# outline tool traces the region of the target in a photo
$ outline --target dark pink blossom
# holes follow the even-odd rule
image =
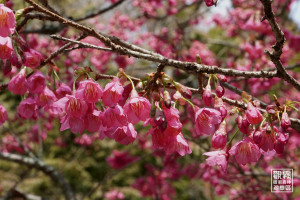
[[[274,128],[274,132],[268,123],[262,130],[261,133],[262,133],[262,137],[260,143],[258,145],[261,149],[265,151],[265,152],[270,151],[274,149],[274,145],[276,140],[276,134],[278,131],[276,127],[272,127]]]
[[[128,121],[134,124],[140,121],[144,121],[149,118],[149,112],[150,114],[151,105],[147,98],[141,97],[140,97],[136,91],[137,90],[132,90],[130,98],[124,106],[124,112],[126,113],[128,117]]]
[[[255,162],[257,162],[261,155],[261,153],[259,147],[255,144],[251,138],[247,137],[241,141],[237,143],[229,150],[229,154],[232,156],[235,156],[236,161],[240,164],[245,165],[248,163]]]
[[[5,108],[0,104],[0,126],[6,121],[8,120],[8,116]]]
[[[99,84],[90,79],[91,80],[81,81],[78,89],[75,94],[76,98],[82,99],[89,103],[94,103],[98,102],[101,98],[103,94],[103,90]]]
[[[38,143],[41,141],[39,140],[44,141],[47,137],[47,133],[45,131],[41,130],[40,131],[38,125],[34,125],[30,131],[28,132],[27,133],[28,136],[30,141],[35,142],[33,143]]]
[[[37,114],[38,107],[35,100],[34,99],[29,97],[30,98],[27,98],[20,103],[17,109],[18,113],[22,118],[29,119],[37,119],[38,112]]]
[[[58,98],[62,98],[66,96],[68,93],[68,95],[72,95],[72,91],[70,87],[67,85],[63,83],[62,82],[58,88],[57,87],[56,94]]]
[[[7,7],[3,4],[0,4],[0,35],[1,37],[5,37],[9,36],[9,35],[14,33],[15,29],[16,22],[14,14],[12,10]]]
[[[250,130],[250,124],[247,119],[246,115],[245,114],[242,118],[242,116],[238,116],[236,120],[238,123],[238,127],[240,131],[246,135],[249,135],[251,131]]]
[[[290,127],[291,123],[291,121],[287,113],[288,112],[283,112],[281,120],[281,127],[284,129],[288,129]]]
[[[227,172],[228,164],[228,154],[223,150],[218,150],[220,151],[215,151],[207,152],[202,155],[205,155],[209,157],[206,160],[206,161],[209,166],[213,166],[217,165],[221,167],[221,169],[225,172]]]
[[[114,150],[112,153],[112,155],[106,159],[106,160],[111,167],[115,169],[120,169],[133,162],[137,160],[138,158],[139,157],[134,157],[129,154],[129,153],[125,151],[126,152],[117,151],[119,150]]]
[[[1,37],[0,35],[0,59],[10,59],[13,51],[12,41],[10,37]],[[1,23],[1,18],[0,20],[0,25]]]
[[[90,132],[97,132],[99,129],[101,124],[100,113],[101,115],[100,111],[99,111],[95,109],[92,113],[89,113],[85,115],[84,121],[86,130]]]
[[[161,103],[163,110],[164,114],[167,124],[167,126],[165,130],[164,129],[164,134],[168,135],[169,136],[175,136],[181,133],[182,124],[179,119],[179,112],[176,108],[172,107],[169,108],[165,107],[164,103]]]
[[[224,87],[220,85],[218,87],[217,85],[216,92],[215,90],[217,97],[221,98],[224,94],[225,92],[225,91]]]
[[[276,141],[274,145],[274,148],[277,153],[280,154],[284,153],[285,146],[287,143],[289,136],[287,133],[284,133],[280,131],[278,135],[277,136]]]
[[[137,133],[134,128],[134,126],[130,123],[126,124],[128,125],[122,127],[118,127],[112,135],[112,136],[115,140],[121,144],[127,145],[134,142],[135,139],[137,135]]]
[[[189,146],[189,145],[186,140],[182,134],[183,133],[180,133],[175,136],[173,136],[169,137],[169,139],[168,143],[164,148],[167,154],[172,154],[176,152],[181,156],[182,156],[193,153],[192,152],[192,151]]]
[[[207,108],[200,108],[202,109],[196,108],[195,111],[195,124],[196,132],[198,136],[203,135],[210,135],[214,133],[217,127],[218,127],[222,120],[221,113],[215,109]]]
[[[215,5],[216,5],[217,1],[218,0],[205,0],[206,5],[209,7]]]
[[[212,141],[212,147],[216,149],[220,148],[222,149],[226,146],[227,138],[226,124],[225,119],[221,124],[218,130],[213,134]]]
[[[28,83],[26,79],[25,67],[22,70],[9,81],[8,87],[9,91],[10,91],[14,94],[24,95],[27,92],[28,88]]]
[[[34,74],[29,77],[28,82],[28,88],[29,92],[33,94],[37,94],[43,92],[43,91],[46,86],[46,82],[45,77],[40,71],[36,71]]]
[[[122,96],[124,89],[122,85],[119,80],[120,79],[114,78],[112,82],[108,83],[105,87],[103,95],[102,100],[104,104],[104,105],[113,107],[114,106],[118,103]]]
[[[62,117],[60,121],[61,125],[60,131],[63,131],[67,129],[70,129],[72,133],[81,133],[83,132],[85,127],[84,120],[82,118],[70,116],[71,115],[64,115],[66,116]]]
[[[263,119],[263,118],[259,110],[255,107],[253,105],[250,101],[247,105],[246,115],[247,119],[250,124],[256,124],[260,123]]]
[[[24,66],[26,66],[32,68],[37,68],[40,64],[42,57],[42,55],[38,52],[32,49],[29,49],[31,50],[25,52],[25,61]]]

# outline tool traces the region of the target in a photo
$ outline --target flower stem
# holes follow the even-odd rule
[[[228,146],[230,146],[233,140],[239,131],[239,129],[237,129],[231,138],[228,143]]]

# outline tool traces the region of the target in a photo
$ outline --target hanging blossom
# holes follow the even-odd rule
[[[1,37],[5,37],[9,36],[9,35],[14,33],[15,29],[16,22],[14,14],[12,10],[7,7],[3,4],[0,4],[0,35]]]
[[[8,90],[12,92],[14,94],[24,95],[27,92],[28,88],[28,83],[26,77],[25,68],[23,68],[20,72],[11,79],[8,84]]]
[[[0,35],[0,58],[3,59],[10,59],[13,51],[12,41],[10,37],[1,37]]]
[[[227,152],[223,150],[218,150],[220,151],[215,151],[207,152],[202,155],[205,155],[209,157],[206,160],[206,161],[209,166],[213,166],[217,165],[221,167],[221,169],[225,172],[227,172],[228,164],[228,160],[229,156]]]

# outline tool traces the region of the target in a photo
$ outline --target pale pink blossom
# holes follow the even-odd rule
[[[9,36],[9,35],[14,33],[15,29],[16,22],[14,14],[12,10],[7,7],[3,4],[0,4],[0,35],[1,37],[5,37]]]
[[[229,154],[233,156],[235,156],[236,161],[240,164],[245,165],[248,163],[255,162],[257,162],[261,155],[261,153],[259,147],[255,144],[251,138],[247,137],[241,141],[237,143],[229,150]]]
[[[223,150],[220,150],[216,151],[206,152],[202,155],[205,155],[209,157],[206,160],[206,161],[209,166],[213,166],[217,165],[221,167],[221,169],[225,172],[227,172],[228,164],[228,154]]]
[[[134,124],[140,121],[144,121],[149,118],[150,108],[151,110],[151,105],[147,98],[141,97],[137,94],[136,90],[132,90],[131,96],[127,103],[124,106],[124,111],[127,115],[128,117],[128,121]]]
[[[207,108],[200,108],[202,109],[196,108],[195,111],[195,126],[197,135],[210,135],[214,133],[217,127],[218,127],[222,120],[221,113],[215,109]]]
[[[101,98],[103,94],[103,90],[99,84],[90,79],[91,80],[81,81],[79,87],[76,92],[75,94],[76,98],[82,99],[89,103],[94,103],[98,102]]]
[[[1,37],[0,35],[0,59],[10,59],[13,51],[12,41],[10,37]],[[0,12],[0,16],[1,18],[1,14]],[[1,20],[0,18],[0,22],[1,24]],[[1,9],[0,11],[1,13]],[[1,33],[1,29],[0,31]]]
[[[108,83],[105,87],[103,95],[102,100],[104,104],[104,105],[113,107],[114,106],[118,103],[122,96],[124,89],[119,80],[119,79],[116,78],[112,80],[114,81]]]
[[[116,190],[111,190],[113,191],[110,191],[106,193],[105,194],[105,198],[109,200],[121,200],[125,199],[125,195],[121,192]]]

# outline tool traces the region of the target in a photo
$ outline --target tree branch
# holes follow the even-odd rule
[[[14,162],[28,166],[42,171],[43,172],[47,175],[51,177],[54,182],[60,184],[67,200],[76,200],[75,195],[71,187],[64,179],[62,175],[51,166],[48,165],[42,161],[38,159],[32,158],[10,153],[0,152],[0,159],[1,159]]]

